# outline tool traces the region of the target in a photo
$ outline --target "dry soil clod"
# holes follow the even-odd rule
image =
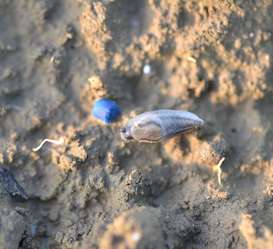
[[[11,197],[16,199],[19,200],[25,201],[29,199],[29,197],[26,193],[22,186],[18,183],[14,176],[8,169],[4,168],[0,168],[0,182],[4,188]]]

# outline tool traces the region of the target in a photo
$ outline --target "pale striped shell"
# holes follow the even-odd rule
[[[203,126],[204,121],[194,114],[190,112],[186,111],[172,110],[164,109],[162,110],[157,110],[143,113],[130,120],[127,125],[121,128],[120,132],[122,139],[126,141],[133,140],[140,142],[158,142],[165,139],[173,137],[178,134],[180,134],[188,132]]]

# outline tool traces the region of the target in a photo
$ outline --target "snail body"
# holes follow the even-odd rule
[[[199,128],[203,126],[204,122],[203,120],[193,113],[187,111],[175,110],[161,109],[163,110],[158,110],[146,112],[139,115],[132,119],[120,130],[121,138],[126,141],[150,142],[151,143],[155,142],[159,142],[166,139],[171,138],[179,134],[183,134]]]

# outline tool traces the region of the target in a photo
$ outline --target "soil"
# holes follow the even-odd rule
[[[76,0],[0,0],[0,167],[8,169],[27,194],[28,199],[24,201],[15,199],[0,185],[0,249],[38,249],[42,248],[85,249],[211,248],[273,248],[273,51],[273,0],[252,1],[234,0]],[[195,113],[207,122],[205,127],[192,134],[177,137],[166,142],[153,144],[135,143],[125,143],[120,139],[119,130],[128,119],[141,112],[160,108],[185,109]],[[91,116],[92,105],[99,97],[108,97],[117,101],[124,112],[120,120],[110,125],[105,125]],[[37,153],[32,150],[45,138],[65,140],[62,145],[46,144]],[[222,186],[218,182],[220,168],[216,166],[223,157],[221,180]]]

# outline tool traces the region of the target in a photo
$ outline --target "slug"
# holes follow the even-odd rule
[[[151,143],[159,142],[166,139],[171,138],[179,134],[183,134],[192,131],[201,127],[204,125],[204,121],[196,115],[192,113],[187,111],[173,110],[164,109],[162,110],[156,110],[143,113],[130,120],[125,126],[120,129],[120,134],[122,139],[126,141],[148,142]]]

